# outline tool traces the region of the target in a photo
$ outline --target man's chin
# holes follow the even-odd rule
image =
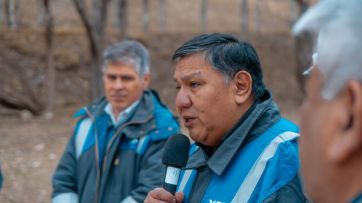
[[[189,130],[189,134],[192,140],[196,141],[194,142],[205,143],[205,136],[204,136],[199,132],[191,130]]]
[[[112,103],[111,104],[113,109],[118,109],[116,110],[123,111],[126,107],[127,109],[127,105],[125,103],[121,102],[114,102]]]

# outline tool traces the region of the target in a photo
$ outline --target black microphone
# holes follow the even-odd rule
[[[185,135],[181,134],[177,134],[168,138],[164,148],[164,152],[162,162],[166,167],[166,172],[164,181],[163,188],[169,192],[174,195],[176,191],[178,181],[181,170],[181,168],[185,167],[187,162],[190,146],[190,141]]]

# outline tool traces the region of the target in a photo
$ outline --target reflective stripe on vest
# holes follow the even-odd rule
[[[271,159],[274,155],[277,149],[280,144],[287,141],[292,140],[299,136],[297,133],[291,132],[286,132],[273,139],[272,141],[259,157],[257,161],[255,163],[242,183],[238,191],[234,197],[231,203],[248,202],[253,192],[265,169],[269,159]]]
[[[79,125],[79,126],[76,132],[75,142],[76,148],[76,156],[78,160],[81,154],[83,150],[84,145],[87,138],[92,125],[92,122],[90,118],[87,118],[83,119]]]
[[[266,198],[291,181],[296,176],[299,169],[299,164],[297,146],[295,139],[299,136],[298,133],[291,131],[298,131],[297,127],[286,119],[282,119],[256,139],[239,150],[222,175],[214,175],[211,179],[207,188],[202,198],[202,202],[214,202],[218,203],[227,202],[261,202]],[[188,202],[193,183],[197,172],[196,170],[184,171],[183,176],[179,183],[179,187],[178,191],[184,192],[185,198],[184,202]]]

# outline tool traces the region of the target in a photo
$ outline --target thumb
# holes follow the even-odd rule
[[[177,192],[176,191],[175,196],[177,203],[182,203],[184,199],[184,194],[181,192]]]

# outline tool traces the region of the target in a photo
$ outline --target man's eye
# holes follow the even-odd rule
[[[107,75],[107,79],[111,81],[115,81],[117,77],[112,75]]]
[[[196,88],[200,86],[200,84],[195,82],[191,82],[190,85],[191,88]]]
[[[131,81],[135,78],[128,76],[124,76],[123,78],[122,76],[122,81],[128,82],[126,81]]]
[[[181,86],[177,85],[176,84],[176,88],[175,86],[176,90],[180,90]]]

